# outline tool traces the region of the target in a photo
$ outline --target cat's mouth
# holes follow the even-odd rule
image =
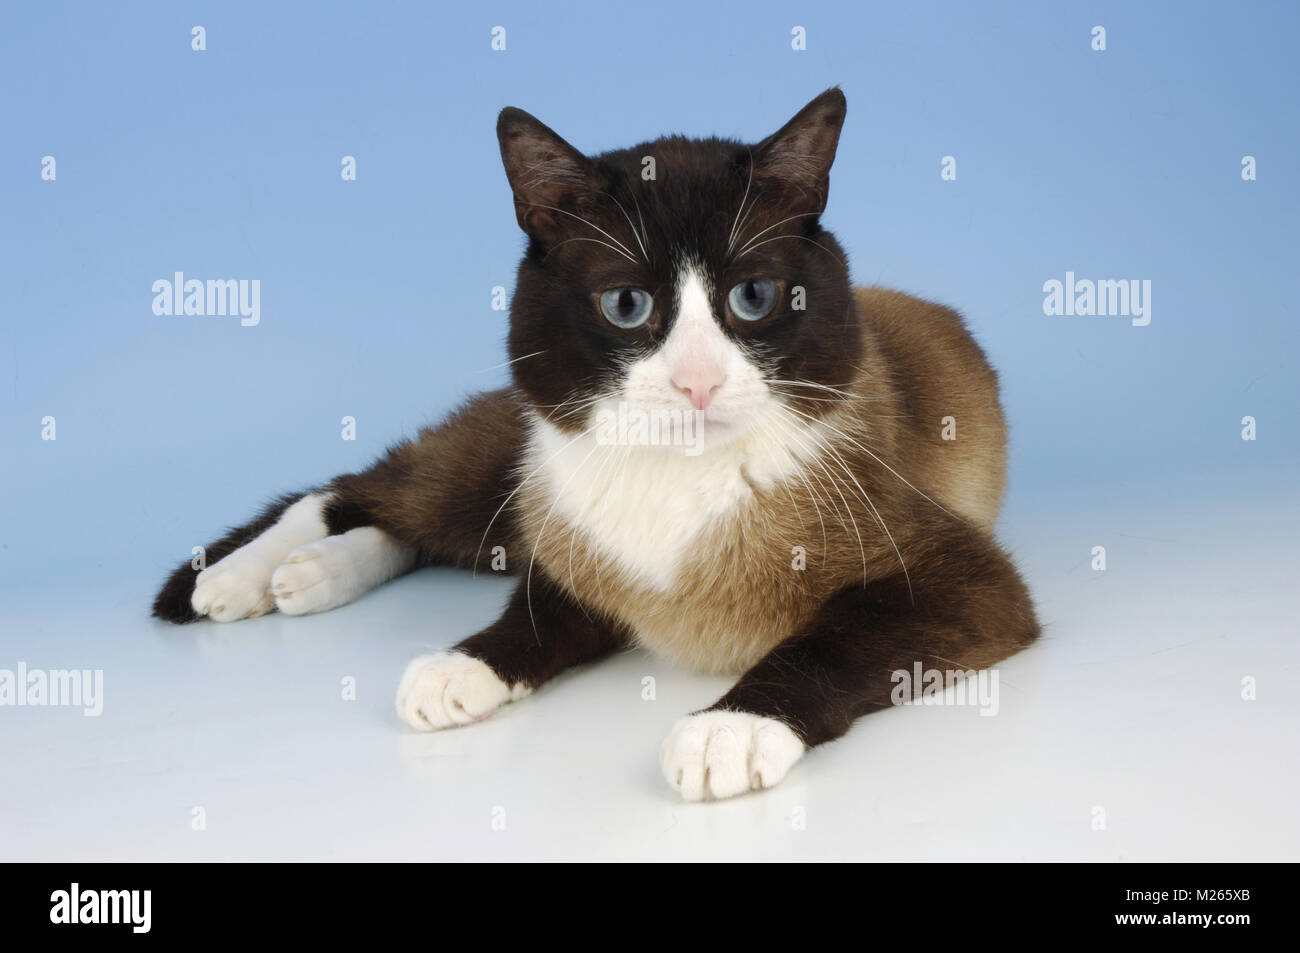
[[[636,400],[622,394],[608,398],[594,405],[587,424],[597,443],[616,446],[677,448],[692,456],[733,444],[754,430],[762,414],[761,409],[738,406],[728,401],[715,401],[698,410],[688,402],[668,399]]]
[[[711,432],[721,435],[740,433],[749,428],[749,415],[740,415],[726,408],[717,408],[712,406],[701,411],[696,411],[700,426],[705,427]]]

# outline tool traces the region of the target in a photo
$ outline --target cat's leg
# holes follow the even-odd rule
[[[515,537],[514,512],[505,506],[518,482],[518,462],[523,440],[523,414],[510,392],[494,392],[475,398],[447,418],[439,427],[422,431],[417,440],[400,443],[367,470],[334,478],[326,489],[321,515],[329,535],[296,548],[283,559],[269,583],[278,610],[295,615],[324,611],[346,603],[418,565],[488,566],[495,547],[512,547]]]
[[[321,539],[329,533],[323,514],[330,495],[313,491],[286,507],[274,524],[198,574],[191,598],[191,607],[195,613],[223,622],[261,615],[275,608],[275,599],[270,590],[272,577],[278,566],[298,548]]]
[[[291,615],[318,612],[339,606],[420,564],[474,566],[480,554],[513,543],[513,513],[503,506],[517,483],[517,462],[523,439],[523,415],[514,397],[505,390],[476,397],[447,418],[439,427],[422,431],[417,440],[400,443],[368,470],[338,477],[321,490],[280,498],[252,523],[234,530],[206,549],[207,569],[197,570],[188,562],[174,572],[154,602],[154,615],[174,623],[190,622],[206,616],[221,622],[250,617],[278,608]]]
[[[270,592],[279,611],[293,616],[325,611],[348,603],[374,588],[411,570],[418,560],[415,547],[402,543],[376,527],[366,526],[327,536],[294,548],[275,569],[270,579]]]
[[[520,459],[526,437],[526,412],[513,392],[504,390],[477,396],[448,416],[438,427],[421,431],[416,440],[398,444],[366,471],[337,477],[328,487],[334,494],[326,514],[331,533],[345,533],[353,528],[373,526],[419,551],[420,563],[487,570],[494,546],[512,549],[516,541],[515,515],[508,503],[520,480]]]
[[[154,616],[176,623],[192,622],[214,610],[218,618],[236,618],[265,613],[274,606],[267,590],[271,574],[282,558],[298,545],[325,535],[319,498],[315,494],[299,493],[282,496],[269,504],[257,518],[204,548],[202,561],[197,565],[187,562],[173,572],[158,594],[153,605]],[[224,583],[207,590],[195,606],[197,580],[213,581],[226,576]],[[267,545],[253,549],[243,558],[227,562],[233,555],[273,532]],[[230,591],[229,602],[217,595]],[[222,565],[220,574],[214,571]],[[291,509],[294,514],[286,520]]]
[[[925,670],[973,672],[988,667],[1029,645],[1040,633],[1028,591],[1007,556],[980,530],[951,524],[930,550],[943,556],[924,565],[909,565],[909,574],[848,587],[829,600],[809,625],[777,646],[712,707],[679,720],[663,744],[659,758],[667,781],[688,800],[726,797],[775,785],[808,748],[841,737],[860,716],[892,706],[898,683],[894,671],[913,673],[916,662]]]
[[[236,530],[206,549],[207,567],[196,571],[189,563],[177,569],[155,601],[154,614],[172,622],[188,622],[204,616],[223,622],[258,616],[277,608],[292,615],[319,611],[343,604],[413,567],[416,551],[371,526],[332,536],[330,522],[331,505],[336,493],[326,490],[282,499],[271,505],[257,521]]]
[[[604,656],[630,643],[626,628],[585,608],[566,591],[535,569],[530,580],[522,579],[501,617],[481,632],[461,642],[448,652],[419,656],[409,664],[400,680],[396,701],[398,714],[408,725],[426,732],[480,721],[507,702],[517,700],[567,668]]]

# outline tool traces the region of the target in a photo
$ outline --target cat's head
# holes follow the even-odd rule
[[[816,97],[780,130],[756,144],[672,136],[587,158],[531,115],[509,107],[499,115],[498,136],[519,224],[529,238],[512,302],[509,350],[515,382],[541,415],[574,435],[593,426],[594,415],[621,406],[635,414],[691,415],[700,428],[705,448],[728,444],[771,419],[775,407],[787,415],[820,416],[839,399],[862,349],[844,251],[819,222],[847,102],[837,88]]]

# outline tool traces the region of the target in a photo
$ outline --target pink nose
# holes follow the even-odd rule
[[[725,375],[721,368],[713,367],[702,369],[693,369],[676,373],[671,378],[672,384],[685,394],[697,411],[702,411],[709,406],[716,392],[725,381]]]

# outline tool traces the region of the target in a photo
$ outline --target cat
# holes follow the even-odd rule
[[[589,158],[522,109],[504,108],[496,125],[500,149],[526,246],[511,304],[508,340],[512,386],[476,397],[360,473],[342,475],[312,492],[279,498],[257,518],[207,547],[207,569],[178,568],[155,599],[154,614],[171,622],[230,621],[272,611],[300,615],[334,608],[419,565],[483,568],[501,556],[521,580],[498,620],[448,651],[415,658],[400,679],[396,709],[406,724],[425,731],[470,724],[523,697],[567,668],[637,645],[695,670],[740,675],[717,703],[677,720],[658,753],[666,780],[687,800],[719,799],[776,785],[807,750],[843,735],[857,718],[897,703],[894,672],[939,668],[967,672],[987,668],[1030,644],[1040,632],[1028,588],[991,534],[1006,483],[1006,434],[996,375],[955,311],[895,291],[851,285],[844,249],[821,223],[847,100],[832,87],[759,144],[671,136]],[[672,440],[612,435],[611,420],[665,420]]]

